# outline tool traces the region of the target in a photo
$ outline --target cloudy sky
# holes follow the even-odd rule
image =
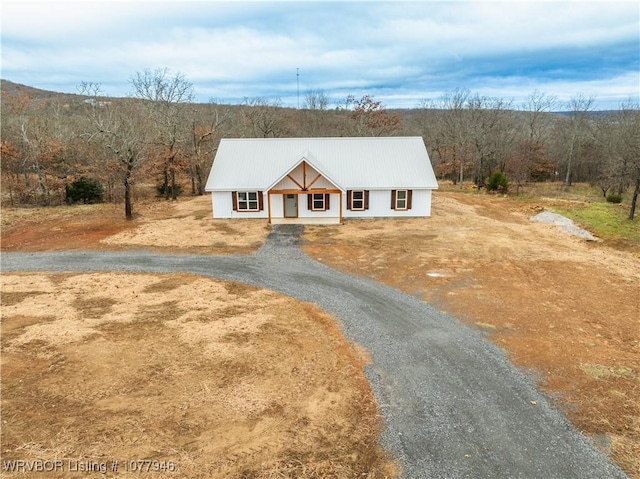
[[[596,97],[597,109],[616,108],[627,99],[637,102],[640,94],[640,7],[638,1],[423,1],[351,2],[259,1],[55,1],[3,0],[0,12],[2,19],[1,78],[44,89],[74,93],[82,81],[101,83],[104,94],[121,97],[131,92],[131,76],[145,69],[168,68],[170,72],[183,74],[193,85],[198,100],[240,104],[244,98],[265,97],[295,108],[309,90],[322,90],[334,105],[352,94],[358,97],[368,93],[389,107],[411,108],[459,88],[485,96],[511,99],[517,105],[536,90],[566,101],[579,94]]]

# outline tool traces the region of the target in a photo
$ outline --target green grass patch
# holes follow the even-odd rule
[[[562,182],[547,182],[533,183],[525,184],[520,190],[520,194],[526,198],[530,199],[535,198],[556,199],[570,201],[596,201],[594,202],[604,201],[604,197],[600,189],[585,183],[576,183],[569,187],[565,188]],[[515,193],[515,188],[512,189]]]
[[[628,213],[628,205],[621,206],[615,204],[598,202],[584,205],[578,205],[563,207],[555,206],[547,208],[556,213],[561,214],[573,220],[581,226],[603,239],[618,239],[629,240],[635,242],[640,242],[640,221],[637,216],[632,222],[627,219]]]
[[[632,377],[633,375],[633,371],[626,367],[619,367],[611,368],[598,364],[581,364],[580,369],[588,376],[597,379],[619,378]]]

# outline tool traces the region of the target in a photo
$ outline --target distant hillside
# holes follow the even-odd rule
[[[15,97],[23,93],[27,94],[31,99],[37,102],[44,102],[52,100],[61,103],[72,103],[81,101],[88,97],[79,94],[63,93],[48,90],[44,90],[3,79],[0,79],[0,90],[11,97]],[[411,120],[421,110],[418,108],[389,108],[387,112],[399,114],[406,120]],[[604,116],[612,114],[617,110],[601,111],[593,111],[589,112],[591,116]],[[548,113],[555,116],[566,116],[572,113],[568,111],[555,111]],[[433,114],[441,114],[443,109],[430,109]],[[100,96],[101,99],[110,100],[116,100],[113,98],[104,96]],[[233,109],[237,108],[239,105],[225,105]],[[285,108],[282,110],[290,110],[291,108]],[[201,105],[207,105],[205,102]]]
[[[35,99],[47,100],[64,97],[69,99],[73,98],[77,99],[80,95],[55,92],[40,89],[25,85],[12,82],[4,79],[0,79],[0,90],[4,93],[12,97],[22,94],[27,94],[30,98]]]

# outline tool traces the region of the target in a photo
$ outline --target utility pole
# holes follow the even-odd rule
[[[299,68],[297,68],[296,71],[297,71],[296,75],[297,79],[297,108],[298,110],[300,106],[299,101]]]

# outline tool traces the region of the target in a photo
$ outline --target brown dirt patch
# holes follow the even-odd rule
[[[209,195],[199,197],[182,199],[176,202],[158,201],[136,205],[136,215],[132,221],[125,221],[121,205],[86,205],[39,208],[20,208],[2,207],[1,251],[61,251],[82,249],[87,250],[149,250],[163,252],[198,254],[248,254],[260,247],[270,230],[264,220],[214,220],[211,216],[211,200]]]
[[[2,460],[64,460],[55,477],[78,477],[69,467],[104,463],[110,472],[113,459],[119,461],[118,477],[140,477],[140,472],[127,471],[125,464],[137,460],[171,461],[177,472],[144,473],[145,477],[232,478],[311,477],[386,477],[396,472],[378,444],[380,422],[376,404],[361,367],[367,359],[347,343],[333,319],[315,308],[271,292],[233,283],[186,275],[96,274],[5,274],[0,277],[2,292]],[[3,472],[3,477],[22,476]]]
[[[551,197],[528,201],[474,194],[436,192],[432,219],[352,220],[341,226],[306,227],[307,254],[336,268],[371,277],[422,298],[485,333],[489,339],[504,349],[512,361],[532,374],[568,417],[635,479],[640,479],[640,408],[640,246],[607,242],[587,243],[547,225],[529,222],[529,217],[561,199]],[[64,290],[55,316],[41,314],[52,306],[52,289],[68,282],[65,276],[28,275],[28,288],[2,291],[3,316],[9,305],[28,309],[2,322],[3,341],[26,341],[30,356],[7,356],[17,364],[37,369],[41,363],[54,368],[55,358],[68,357],[42,340],[41,335],[57,329],[60,346],[117,338],[131,347],[153,335],[167,339],[167,324],[182,323],[188,333],[173,336],[174,342],[188,343],[190,337],[213,343],[221,355],[240,344],[254,347],[257,335],[251,305],[226,301],[215,310],[216,325],[226,321],[233,328],[220,336],[209,329],[213,313],[200,305],[201,295],[190,297],[188,306],[166,295],[180,289],[187,296],[200,279],[193,277],[163,276],[136,290],[126,279],[120,287],[127,292],[121,301],[135,301],[136,294],[157,299],[140,310],[136,328],[119,320],[123,307],[118,294],[67,295]],[[132,223],[123,220],[121,208],[108,205],[2,210],[2,251],[43,251],[77,249],[147,249],[171,252],[227,254],[253,252],[269,231],[263,220],[224,221],[211,219],[209,196],[176,202],[157,202],[138,206],[138,215]],[[270,472],[259,471],[263,477],[313,477],[329,475],[328,463],[310,469],[309,456],[293,451],[274,460]],[[255,375],[251,361],[223,358],[217,367],[232,372],[218,380],[224,382]],[[254,288],[234,283],[222,283],[230,298],[250,295]],[[77,310],[85,311],[86,324],[71,320]],[[279,404],[262,405],[265,411],[281,411]],[[201,464],[185,452],[183,464]],[[253,320],[240,324],[237,318],[246,314]],[[188,347],[211,351],[196,341]],[[271,331],[268,321],[259,327],[261,332]],[[100,291],[101,280],[95,280],[95,291]],[[6,372],[3,356],[3,387]],[[152,376],[153,368],[142,372]]]
[[[337,269],[367,276],[415,295],[484,332],[490,340],[505,350],[511,360],[537,378],[541,389],[548,393],[579,429],[595,438],[597,444],[634,478],[640,478],[640,259],[634,252],[615,250],[606,243],[588,243],[570,236],[552,226],[530,222],[529,217],[536,213],[537,203],[475,194],[437,192],[434,196],[432,217],[427,219],[371,220],[351,220],[340,226],[307,227],[303,249],[311,256]]]

